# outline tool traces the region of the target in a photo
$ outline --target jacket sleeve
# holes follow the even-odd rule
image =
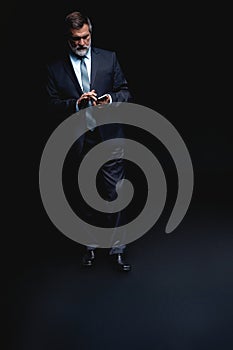
[[[114,73],[113,84],[113,91],[111,92],[110,93],[112,97],[113,102],[132,102],[133,99],[131,94],[129,90],[128,83],[121,68],[115,52],[113,54]]]
[[[52,116],[56,116],[56,119],[64,119],[70,115],[76,112],[76,104],[77,98],[66,96],[63,94],[59,86],[59,78],[54,72],[53,66],[47,65],[46,68],[46,72],[47,76],[46,81],[47,103],[48,113],[52,115]]]

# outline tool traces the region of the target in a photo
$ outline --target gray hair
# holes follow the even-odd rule
[[[80,29],[82,28],[84,24],[87,24],[89,26],[89,30],[91,34],[92,32],[92,25],[90,20],[89,17],[88,17],[77,11],[76,11],[69,13],[65,18],[65,34],[68,34],[70,29],[71,28],[76,29]]]

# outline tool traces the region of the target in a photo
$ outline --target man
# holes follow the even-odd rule
[[[47,84],[48,102],[49,110],[55,118],[60,118],[61,122],[70,115],[82,109],[86,109],[87,119],[87,126],[89,130],[79,141],[79,155],[81,159],[96,143],[109,139],[109,133],[116,138],[120,138],[124,137],[122,126],[119,124],[112,126],[96,126],[95,121],[92,116],[87,107],[91,105],[108,104],[114,102],[131,102],[132,98],[128,85],[118,61],[115,52],[93,47],[91,44],[92,26],[90,19],[79,12],[72,12],[65,17],[65,24],[66,46],[64,56],[55,60],[47,65]],[[111,201],[116,198],[116,185],[118,181],[124,178],[125,172],[123,160],[119,158],[109,161],[101,167],[101,180],[103,195],[106,201]],[[125,245],[121,244],[119,245],[114,245],[110,251],[118,268],[122,271],[129,271],[132,266],[124,261],[124,255]],[[95,246],[87,246],[87,250],[82,260],[83,266],[92,266],[95,258]],[[121,212],[116,215],[109,214],[108,217],[110,227],[118,227],[121,223]],[[90,223],[96,222],[92,213],[85,213]],[[99,100],[97,97],[104,96]]]

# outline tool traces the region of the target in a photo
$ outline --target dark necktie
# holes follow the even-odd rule
[[[83,91],[84,93],[90,91],[90,84],[87,69],[86,65],[84,60],[85,56],[81,58],[80,66],[82,83]],[[91,111],[87,110],[86,111],[86,120],[88,129],[93,130],[96,125],[96,121],[93,117]],[[89,101],[88,104],[88,106],[92,106],[91,101]]]

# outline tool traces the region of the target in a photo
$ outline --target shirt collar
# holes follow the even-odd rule
[[[89,48],[85,56],[86,58],[90,59],[91,55],[91,48]]]

